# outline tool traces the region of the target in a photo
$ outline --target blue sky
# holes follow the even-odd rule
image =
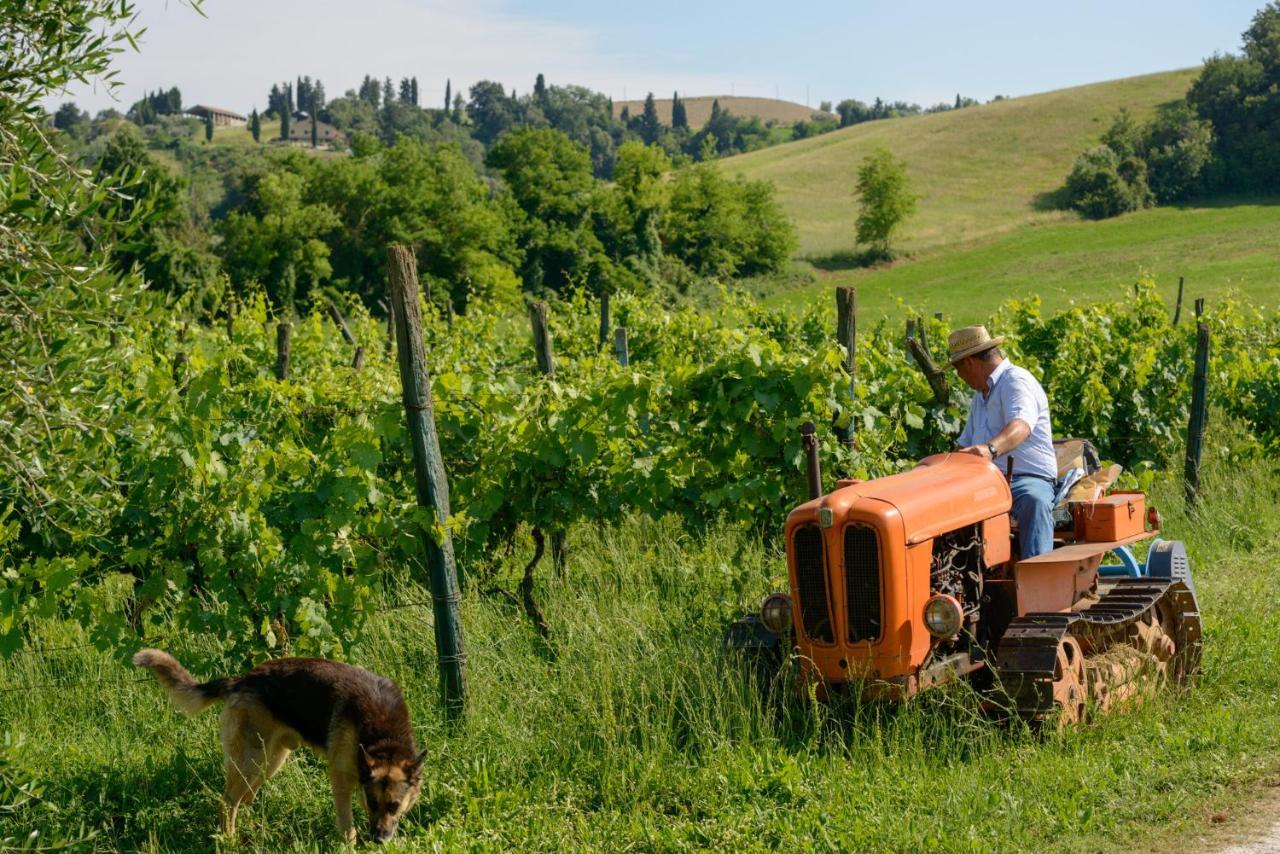
[[[649,90],[668,98],[673,89],[690,96],[734,93],[817,103],[849,97],[915,101],[925,105],[961,94],[985,100],[997,94],[1016,95],[1194,65],[1215,52],[1238,52],[1240,35],[1264,0],[1132,2],[858,2],[787,3],[744,0],[736,3],[652,0],[641,3],[514,0],[253,0],[205,0],[203,19],[178,0],[138,0],[139,22],[148,28],[140,54],[119,57],[125,107],[146,89],[179,85],[187,103],[203,102],[240,111],[263,106],[271,82],[305,74],[322,79],[331,97],[357,85],[364,73],[397,78],[416,74],[426,103],[440,99],[446,78],[452,78],[455,91],[485,77],[526,92],[540,70],[550,82],[583,84],[619,99],[642,97]],[[94,111],[114,104],[103,90],[69,92],[69,96]]]

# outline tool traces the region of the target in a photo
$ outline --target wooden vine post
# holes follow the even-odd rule
[[[331,318],[338,327],[344,339],[349,345],[358,346],[357,341],[345,319],[334,304],[330,303],[327,308]]]
[[[402,397],[412,443],[417,498],[419,505],[432,511],[436,523],[434,531],[421,531],[429,571],[441,691],[446,713],[450,720],[459,720],[466,709],[465,655],[459,605],[459,588],[451,537],[446,524],[450,514],[448,486],[437,434],[424,345],[415,255],[406,246],[391,246],[388,251],[389,280],[395,324]]]
[[[536,358],[539,372],[547,377],[554,377],[555,373],[552,338],[549,323],[549,307],[545,301],[537,300],[529,302],[529,310]],[[563,576],[566,569],[565,536],[563,531],[555,530],[551,532],[551,548],[554,567],[558,576]],[[525,577],[522,587],[527,608],[535,623],[545,626],[540,613],[535,617],[536,606],[530,607],[532,600],[532,581],[531,566]]]
[[[600,317],[598,343],[598,350],[602,350],[608,340],[610,325],[610,293],[606,290],[601,293]]]
[[[846,353],[845,367],[849,376],[849,403],[851,408],[855,401],[856,351],[856,289],[852,287],[838,287],[836,291],[837,313],[837,325],[836,336],[838,343],[844,346]],[[856,431],[856,418],[851,418],[848,427],[841,430],[840,441],[851,449],[854,444],[854,438]]]
[[[555,372],[551,334],[549,324],[549,307],[545,301],[538,300],[529,302],[528,307],[532,330],[535,353],[539,372],[548,376],[554,376]]]
[[[1210,338],[1208,326],[1203,321],[1197,321],[1197,340],[1192,387],[1192,399],[1188,425],[1184,474],[1185,499],[1189,509],[1198,503],[1200,483],[1200,470],[1205,426],[1207,418],[1207,378]],[[1196,302],[1196,316],[1200,317],[1203,310],[1203,300],[1199,298]]]
[[[1184,277],[1180,275],[1176,300],[1175,311],[1173,316],[1172,325],[1176,327],[1179,323],[1181,314],[1184,290]]]
[[[626,327],[619,327],[615,330],[614,337],[614,344],[616,356],[619,363],[623,368],[629,366],[629,353],[628,332]]]
[[[949,389],[945,372],[936,365],[927,349],[916,338],[908,338],[907,345],[913,358],[924,374],[933,392],[935,401],[941,405],[946,405],[949,401]]]
[[[284,321],[277,324],[277,348],[276,379],[283,382],[288,379],[291,341],[291,323]]]

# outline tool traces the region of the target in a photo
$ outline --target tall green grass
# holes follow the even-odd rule
[[[405,689],[420,740],[430,750],[426,789],[393,849],[690,849],[1001,850],[1122,846],[1154,825],[1190,827],[1242,784],[1280,765],[1280,612],[1274,571],[1280,540],[1280,477],[1271,462],[1236,460],[1211,441],[1202,510],[1184,513],[1177,478],[1159,478],[1153,497],[1165,512],[1168,535],[1188,541],[1205,618],[1204,676],[1194,690],[1163,695],[1141,707],[1060,736],[1040,737],[985,721],[965,690],[930,693],[904,706],[852,703],[826,706],[791,697],[778,714],[763,710],[753,687],[717,652],[724,624],[784,581],[784,559],[775,546],[739,530],[685,533],[671,525],[634,520],[615,528],[573,531],[569,575],[559,580],[544,565],[537,593],[553,632],[549,649],[507,598],[468,590],[463,609],[471,689],[470,716],[464,728],[450,731],[438,708],[429,609],[407,604],[429,598],[409,583],[393,583],[386,609],[371,624],[356,662],[397,679]],[[25,652],[0,666],[0,727],[26,739],[11,755],[15,767],[44,783],[44,802],[0,813],[0,837],[23,837],[33,827],[72,832],[82,823],[100,833],[89,845],[100,850],[192,851],[213,848],[221,774],[214,712],[187,720],[169,706],[156,686],[119,662],[75,645],[85,640],[66,624],[51,619],[37,632],[48,653]],[[241,838],[261,851],[322,851],[337,847],[327,781],[320,761],[304,754],[290,763],[241,817]],[[217,637],[169,637],[157,643],[182,658],[218,656]],[[525,553],[495,559],[495,582],[511,588]]]

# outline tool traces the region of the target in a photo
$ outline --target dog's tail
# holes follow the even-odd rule
[[[156,649],[143,649],[134,654],[132,661],[135,666],[150,669],[165,690],[171,701],[183,712],[189,715],[198,713],[226,696],[234,683],[233,679],[224,678],[198,684],[188,671],[171,655]]]

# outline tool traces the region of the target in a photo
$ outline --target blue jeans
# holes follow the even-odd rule
[[[1026,559],[1053,550],[1053,531],[1052,504],[1055,492],[1055,484],[1038,477],[1027,475],[1014,475],[1011,486],[1013,500],[1012,514],[1018,525],[1021,559]]]

